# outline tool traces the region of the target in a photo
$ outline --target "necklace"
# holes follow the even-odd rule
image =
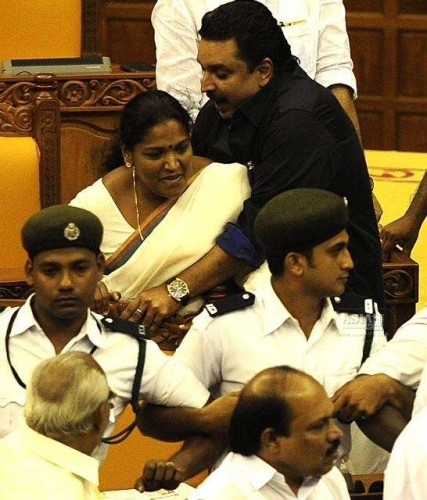
[[[139,208],[138,203],[136,188],[136,180],[135,167],[133,167],[132,172],[133,182],[134,202],[136,211],[137,221],[138,231],[142,242],[144,238],[141,231],[140,220]]]

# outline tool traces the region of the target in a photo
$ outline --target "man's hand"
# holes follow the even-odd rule
[[[168,490],[172,490],[178,487],[183,480],[183,474],[173,462],[169,461],[161,461],[151,460],[145,464],[142,477],[139,478],[135,484],[135,489],[141,492],[148,491],[155,491],[163,488]]]
[[[347,383],[335,392],[332,399],[335,409],[335,414],[339,420],[345,423],[349,423],[358,419],[365,419],[375,414],[387,402],[399,409],[402,407],[401,402],[395,397],[397,381],[382,373],[373,375],[362,375]]]
[[[122,312],[120,316],[122,319],[135,321],[143,324],[148,329],[154,330],[159,327],[162,322],[168,317],[176,313],[180,307],[180,303],[170,296],[165,285],[158,286],[141,292],[138,296],[131,300]]]
[[[412,250],[417,240],[420,227],[412,223],[409,217],[403,216],[398,219],[390,223],[383,227],[380,234],[383,248],[384,260],[389,261],[390,253],[396,245],[399,245],[404,253],[410,256]]]

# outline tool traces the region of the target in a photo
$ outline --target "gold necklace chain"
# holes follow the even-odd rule
[[[137,220],[138,231],[142,242],[143,240],[144,242],[144,238],[141,231],[140,221],[140,217],[138,203],[136,188],[136,180],[135,167],[133,167],[132,170],[133,184],[134,198]]]

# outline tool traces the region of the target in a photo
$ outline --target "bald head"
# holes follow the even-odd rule
[[[263,370],[248,382],[241,393],[230,423],[229,439],[231,451],[248,456],[259,452],[261,433],[267,428],[272,428],[286,436],[290,436],[290,427],[294,416],[293,407],[298,399],[310,398],[311,394],[316,391],[324,391],[321,385],[308,374],[287,366],[280,366]]]

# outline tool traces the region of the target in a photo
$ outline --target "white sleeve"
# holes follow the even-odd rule
[[[357,92],[356,80],[353,71],[353,63],[351,57],[349,40],[347,32],[345,17],[345,8],[342,0],[321,0],[319,39],[315,80],[319,83],[326,87],[336,84],[341,84],[349,86],[354,92],[354,98],[356,98]]]
[[[406,385],[412,388],[416,388],[419,383],[422,371],[427,361],[427,308],[424,308],[410,320],[399,328],[392,339],[388,342],[382,348],[367,359],[360,369],[359,374],[367,374],[384,373]]]
[[[426,498],[427,484],[427,440],[426,438],[427,410],[425,410],[413,418],[397,439],[394,446],[387,466],[385,471],[384,482],[384,500],[420,500]]]
[[[416,397],[414,403],[413,411],[412,416],[413,416],[420,412],[422,409],[427,407],[427,361],[421,376],[421,380],[419,386],[417,390]]]
[[[194,373],[197,378],[206,388],[210,389],[222,381],[222,373],[221,369],[222,363],[222,353],[220,337],[220,333],[215,331],[215,321],[212,321],[207,312],[203,311],[200,315],[193,320],[193,325],[176,351],[173,357],[176,361],[190,369]]]
[[[146,344],[146,356],[140,393],[140,398],[152,404],[167,406],[174,406],[195,407],[200,408],[205,405],[210,395],[206,388],[199,382],[191,371],[177,362],[171,357],[162,352],[156,343],[149,340]]]
[[[178,99],[194,118],[201,106],[202,98],[200,83],[202,74],[200,65],[197,61],[198,41],[198,31],[197,22],[183,0],[158,0],[154,7],[151,19],[155,34],[156,56],[156,80],[157,88],[168,92]]]

